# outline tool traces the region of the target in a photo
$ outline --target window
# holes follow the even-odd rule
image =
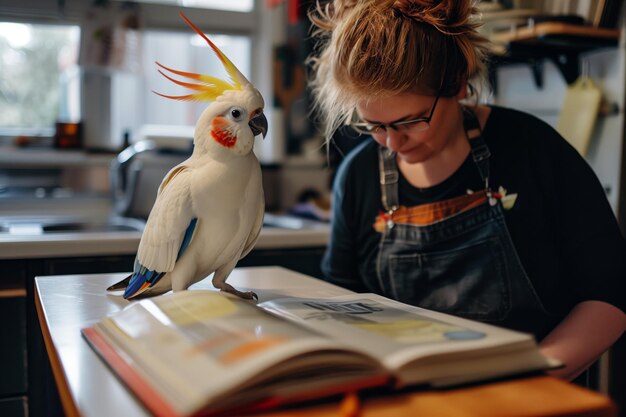
[[[137,0],[142,3],[164,4],[176,6],[191,7],[212,9],[242,12],[249,12],[253,10],[253,0]]]
[[[80,32],[78,26],[69,26],[0,22],[0,130],[6,134],[13,131],[51,134],[52,127],[57,119],[79,119],[79,93],[77,61],[79,37]]]
[[[155,95],[152,90],[174,95],[188,93],[184,88],[173,84],[158,74],[154,60],[176,69],[227,77],[219,62],[201,39],[191,31],[178,15],[181,10],[209,35],[248,78],[252,80],[253,59],[264,58],[267,54],[253,53],[253,45],[258,46],[267,34],[260,34],[257,0],[139,0],[142,26],[140,47],[132,54],[142,64],[133,69],[111,66],[95,67],[92,61],[85,61],[85,39],[95,29],[86,18],[90,10],[89,3],[81,0],[66,0],[62,3],[50,2],[35,10],[21,0],[8,0],[0,6],[0,140],[11,140],[19,134],[52,137],[55,121],[83,121],[83,137],[91,136],[94,131],[104,138],[111,137],[110,149],[118,149],[125,132],[137,132],[143,124],[178,125],[193,126],[207,103],[174,102]],[[127,3],[116,1],[110,3],[114,9],[127,8]],[[88,47],[87,51],[94,54],[94,48]]]

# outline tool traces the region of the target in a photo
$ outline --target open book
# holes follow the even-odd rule
[[[476,381],[546,369],[555,365],[538,352],[533,336],[410,306],[373,294],[354,294],[326,299],[283,298],[256,304],[214,291],[190,290],[139,301],[83,330],[83,335],[95,350],[155,416],[197,416],[237,410],[257,409],[377,386],[400,387],[419,384],[442,386]]]

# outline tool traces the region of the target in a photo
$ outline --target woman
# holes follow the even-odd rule
[[[561,360],[566,366],[553,373],[570,381],[582,372],[622,335],[626,326],[626,281],[625,243],[598,179],[577,152],[549,126],[530,115],[499,107],[464,103],[485,72],[486,41],[478,33],[471,1],[337,0],[319,6],[310,16],[317,27],[318,46],[311,60],[313,72],[312,88],[329,139],[341,124],[372,137],[348,155],[341,165],[334,184],[332,238],[322,265],[329,281],[357,291],[371,291],[415,305],[528,332],[536,335],[544,354]]]

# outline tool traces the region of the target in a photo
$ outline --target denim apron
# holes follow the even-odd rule
[[[501,201],[489,189],[489,165],[490,151],[481,135],[480,125],[473,112],[464,108],[464,128],[471,147],[472,157],[484,182],[487,198],[485,202],[477,206],[426,225],[393,223],[391,214],[399,208],[398,185],[399,172],[397,166],[395,153],[381,147],[379,151],[379,161],[382,197],[382,204],[389,215],[381,237],[376,264],[379,283],[384,295],[403,302],[425,308],[532,333],[540,340],[559,322],[560,318],[546,311],[522,265],[507,228]]]

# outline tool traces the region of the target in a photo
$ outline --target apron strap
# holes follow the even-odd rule
[[[485,184],[485,190],[489,193],[489,179],[490,171],[489,160],[491,153],[482,136],[482,131],[478,120],[474,112],[463,105],[463,121],[465,133],[471,148],[472,157],[479,171],[481,178]]]
[[[379,167],[380,179],[382,202],[383,206],[387,212],[393,212],[399,208],[398,186],[399,174],[396,161],[396,153],[384,147],[380,146],[378,150],[379,158]]]

